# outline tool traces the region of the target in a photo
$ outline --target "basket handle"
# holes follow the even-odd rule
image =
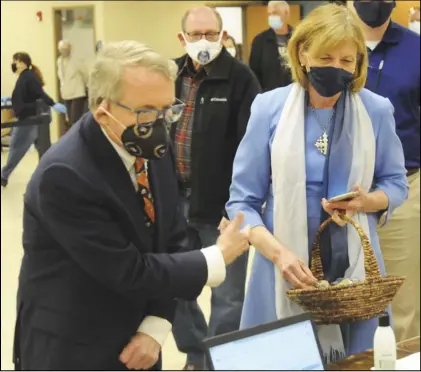
[[[370,280],[381,278],[381,275],[378,263],[373,251],[371,244],[367,236],[360,226],[350,217],[341,213],[340,217],[356,229],[361,240],[364,256],[364,264],[366,275],[366,280]],[[317,280],[324,280],[324,275],[320,251],[320,241],[322,232],[326,229],[327,226],[333,222],[333,218],[331,217],[322,223],[318,230],[313,244],[312,257],[310,265],[310,269]]]

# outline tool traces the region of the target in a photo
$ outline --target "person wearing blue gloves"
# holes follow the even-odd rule
[[[11,97],[7,96],[3,97],[1,97],[1,105],[2,107],[5,106],[11,105]]]
[[[16,117],[20,121],[37,114],[37,105],[36,101],[40,99],[59,113],[66,114],[66,107],[60,103],[55,103],[53,99],[46,94],[43,88],[44,80],[39,68],[34,65],[29,54],[22,52],[13,54],[13,62],[11,66],[12,72],[18,74],[18,78],[12,94],[12,107]],[[1,170],[1,186],[6,187],[11,174],[27,152],[32,144],[36,144],[39,128],[35,125],[33,126],[17,126],[13,128],[12,135],[8,157],[6,165]]]

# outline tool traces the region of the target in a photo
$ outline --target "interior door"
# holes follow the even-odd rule
[[[244,44],[246,60],[248,61],[250,53],[251,47],[252,42],[255,36],[268,28],[268,22],[267,5],[250,5],[246,7],[246,20],[245,25],[246,29],[245,46]],[[301,6],[297,4],[290,4],[290,18],[288,23],[294,28],[301,20]]]
[[[63,39],[62,24],[62,17],[61,10],[54,10],[54,41],[55,45],[54,50],[54,60],[57,61],[59,54],[57,46],[59,41]],[[54,115],[57,119],[58,131],[58,139],[64,134],[66,130],[65,121],[65,115]],[[57,83],[56,86],[57,87],[56,96],[61,100],[60,88],[60,84],[56,67],[55,71]]]
[[[401,25],[408,28],[408,24],[409,12],[412,7],[420,7],[420,1],[396,1],[396,6],[392,13],[392,20]]]

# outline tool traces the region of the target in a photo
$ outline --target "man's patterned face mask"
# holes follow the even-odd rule
[[[121,140],[124,147],[129,154],[136,157],[140,157],[151,160],[163,158],[167,152],[170,141],[170,137],[168,131],[168,125],[164,119],[159,118],[152,123],[144,124],[137,124],[127,127],[122,134]]]

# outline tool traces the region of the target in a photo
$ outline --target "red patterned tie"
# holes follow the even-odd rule
[[[137,158],[135,165],[136,174],[137,182],[139,187],[139,191],[143,199],[144,203],[144,210],[150,222],[154,224],[155,218],[155,212],[152,195],[151,195],[148,177],[145,165],[145,160],[142,158]]]

